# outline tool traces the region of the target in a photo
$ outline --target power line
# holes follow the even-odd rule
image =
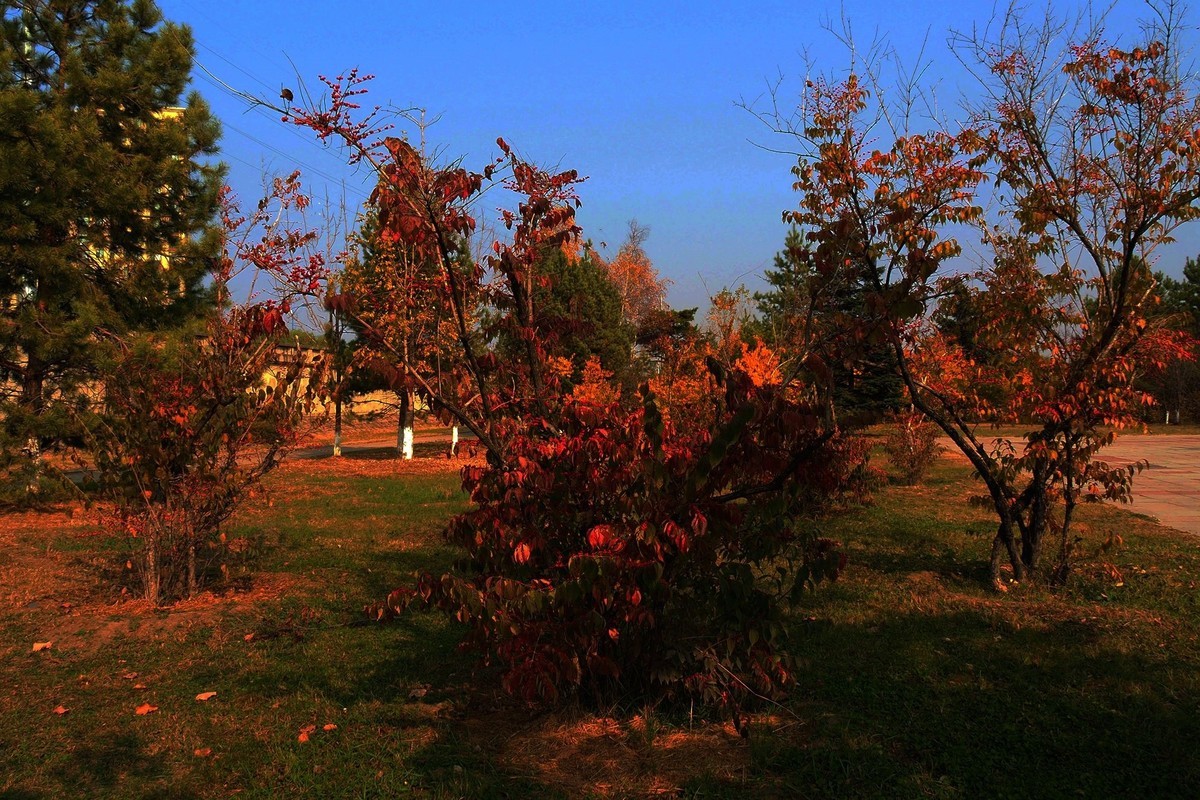
[[[274,123],[309,146],[318,149],[324,156],[328,151],[310,138],[303,135],[293,127],[280,120],[264,106],[263,101],[249,93],[234,87],[210,69],[196,57],[192,59],[200,77],[221,91],[245,104],[248,110],[264,115]],[[223,120],[223,126],[268,150],[304,168],[308,173],[340,185],[344,194],[347,189],[347,182],[344,177],[336,177],[321,169]],[[271,86],[251,72],[193,36],[193,42],[268,90]],[[255,168],[244,160],[230,154],[223,154],[243,164]]]
[[[274,89],[267,83],[234,62],[211,47],[195,39],[196,44],[226,63],[235,69],[261,85],[270,92]]]

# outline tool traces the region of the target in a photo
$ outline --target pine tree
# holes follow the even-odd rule
[[[1171,362],[1159,373],[1141,377],[1138,384],[1157,399],[1159,406],[1147,409],[1146,417],[1151,421],[1184,422],[1193,423],[1200,419],[1200,351],[1193,345],[1191,359],[1178,359]],[[1160,272],[1155,274],[1161,299],[1156,322],[1168,328],[1183,331],[1195,339],[1200,339],[1200,259],[1190,257],[1185,261],[1181,279],[1174,279]]]
[[[576,369],[570,383],[575,384],[582,376],[584,367],[589,358],[597,357],[603,369],[614,374],[618,382],[622,382],[629,370],[634,331],[623,313],[621,292],[601,266],[588,256],[573,258],[556,248],[547,253],[538,266],[539,276],[545,281],[535,289],[534,299],[537,310],[536,326],[540,334],[553,341],[552,354],[571,359]]]
[[[751,332],[759,335],[784,358],[802,359],[811,353],[818,356],[829,366],[835,387],[833,401],[839,412],[877,415],[898,409],[903,403],[903,387],[896,373],[895,361],[884,342],[855,342],[844,339],[861,328],[861,320],[867,316],[868,266],[852,266],[831,275],[818,275],[810,262],[802,232],[792,227],[785,240],[784,249],[775,255],[773,269],[766,270],[764,277],[772,290],[754,295],[760,316]],[[841,356],[841,349],[851,347],[859,353],[856,365],[850,367]]]
[[[1200,339],[1200,258],[1188,257],[1185,262],[1182,272],[1182,279],[1175,279],[1158,272],[1155,276],[1160,288],[1162,314],[1174,316],[1176,325],[1186,330],[1194,336]]]
[[[212,223],[218,204],[222,168],[202,161],[214,152],[220,128],[196,93],[183,98],[192,65],[193,47],[189,29],[165,21],[151,0],[2,0],[0,26],[0,420],[0,475],[13,481],[22,470],[20,489],[35,475],[42,451],[71,441],[99,384],[107,341],[132,331],[177,328],[212,307],[203,283],[207,262],[220,244]]]

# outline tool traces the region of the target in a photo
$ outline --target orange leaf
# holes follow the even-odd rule
[[[32,650],[34,653],[48,650],[52,648],[52,642],[34,642]]]
[[[298,741],[303,743],[309,741],[309,737],[316,729],[316,725],[306,725],[299,730]]]
[[[129,672],[121,675],[121,678],[125,680],[132,680],[138,677],[138,672]]]
[[[194,750],[194,755],[198,757],[206,757],[211,756],[212,752],[211,748],[198,748]]]
[[[332,723],[328,723],[323,726],[323,730],[327,732],[329,731],[336,730],[338,726]]]
[[[217,696],[217,692],[213,691],[208,691],[197,694],[195,698],[196,701],[205,702]]]
[[[133,685],[133,689],[138,690],[143,690],[147,688],[148,687],[144,684],[140,683]]]
[[[135,709],[135,715],[142,716],[158,711],[158,706],[154,706],[149,703],[144,703]]]
[[[63,715],[69,712],[70,709],[62,705],[58,705],[53,711],[56,715]]]

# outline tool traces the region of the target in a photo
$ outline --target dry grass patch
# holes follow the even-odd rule
[[[701,775],[720,782],[740,782],[745,779],[750,766],[750,748],[730,724],[698,723],[690,729],[664,725],[651,713],[626,719],[564,712],[543,715],[523,722],[508,711],[475,717],[464,722],[467,742],[487,751],[503,769],[529,778],[569,797],[678,797],[683,789]]]

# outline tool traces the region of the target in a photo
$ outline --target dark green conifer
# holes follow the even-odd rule
[[[27,486],[42,452],[75,438],[100,385],[105,350],[115,338],[138,330],[160,330],[184,326],[212,307],[202,279],[219,243],[214,221],[223,171],[205,158],[215,152],[220,127],[196,93],[186,95],[194,49],[189,29],[166,21],[150,0],[0,0],[0,394],[0,476]]]

